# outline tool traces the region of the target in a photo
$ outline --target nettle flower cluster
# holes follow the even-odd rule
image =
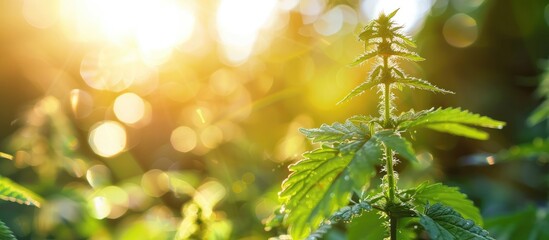
[[[397,26],[392,20],[397,10],[387,15],[383,14],[366,26],[358,38],[365,43],[366,52],[352,64],[357,65],[371,59],[376,61],[366,81],[351,91],[341,102],[345,102],[377,86],[380,97],[379,106],[380,116],[357,115],[349,118],[343,123],[324,124],[317,128],[299,130],[314,143],[321,143],[319,148],[303,154],[304,159],[289,166],[291,173],[283,183],[279,196],[281,208],[266,226],[282,225],[288,227],[288,232],[293,239],[318,239],[337,222],[351,222],[355,217],[375,210],[384,218],[386,229],[384,236],[394,240],[399,236],[416,237],[418,233],[425,232],[432,239],[492,239],[482,227],[482,219],[479,211],[469,199],[456,188],[436,183],[424,183],[414,188],[402,189],[397,188],[398,175],[393,168],[399,159],[417,162],[416,155],[409,139],[418,129],[427,129],[475,139],[484,140],[488,138],[488,133],[473,127],[502,128],[505,123],[457,108],[434,108],[417,112],[411,110],[395,115],[393,91],[411,88],[443,93],[451,93],[424,80],[408,76],[399,68],[397,60],[421,61],[425,60],[410,49],[415,47],[415,43],[400,32],[401,26]],[[370,186],[378,165],[382,165],[382,186]]]

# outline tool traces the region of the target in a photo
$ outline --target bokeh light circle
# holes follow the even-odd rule
[[[127,143],[126,138],[126,131],[122,125],[116,122],[112,121],[103,121],[93,126],[91,131],[90,131],[88,140],[91,147],[94,152],[99,155],[105,157],[112,157],[118,154],[124,150]]]
[[[142,120],[145,114],[145,103],[143,99],[134,93],[126,93],[117,97],[114,103],[113,109],[116,116],[119,120],[125,123],[130,124],[134,124]]]
[[[181,126],[173,130],[171,134],[170,141],[174,149],[181,152],[188,152],[192,150],[196,147],[197,141],[197,136],[196,132],[192,129],[188,127],[184,126]]]
[[[467,47],[473,44],[476,40],[478,36],[478,27],[476,21],[471,17],[466,14],[458,13],[453,16],[446,21],[443,28],[443,35],[446,41],[451,45],[455,47],[462,48]]]

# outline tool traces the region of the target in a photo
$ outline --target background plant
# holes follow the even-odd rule
[[[363,42],[356,41],[356,33],[381,11],[403,6],[394,21],[407,24],[402,31],[417,39],[417,52],[427,59],[420,68],[412,64],[398,64],[407,74],[421,77],[460,94],[432,94],[427,91],[401,91],[393,102],[399,109],[460,106],[507,122],[505,129],[490,132],[491,141],[479,141],[432,131],[418,131],[413,140],[418,163],[401,162],[397,165],[399,189],[408,189],[427,181],[458,187],[480,208],[482,215],[489,218],[524,209],[521,203],[529,202],[537,214],[548,196],[544,181],[548,166],[534,161],[518,161],[489,165],[486,157],[504,148],[546,137],[542,124],[531,127],[524,125],[527,117],[540,102],[533,96],[540,71],[536,62],[549,56],[546,0],[473,1],[453,0],[421,1],[364,0],[353,1],[315,0],[286,1],[176,0],[144,0],[148,7],[123,5],[126,1],[90,1],[27,0],[23,1],[2,1],[0,9],[0,95],[0,151],[15,155],[13,161],[0,161],[0,174],[44,197],[40,208],[0,201],[0,218],[19,239],[99,239],[172,238],[188,215],[197,217],[191,238],[211,236],[210,226],[220,223],[231,234],[220,239],[265,239],[286,231],[277,229],[267,232],[261,223],[277,206],[280,183],[288,174],[287,165],[301,158],[300,153],[312,147],[296,129],[310,128],[345,119],[352,113],[375,113],[377,94],[365,94],[336,108],[332,107],[353,85],[367,77],[367,70],[346,67],[363,47]],[[331,239],[382,238],[386,228],[375,211],[368,211],[348,224],[332,224],[325,237]],[[117,154],[108,157],[97,154],[97,141],[90,137],[95,127],[106,122],[122,127],[126,135],[126,146]],[[226,195],[214,205],[199,203],[213,210],[211,215],[194,214],[197,191],[206,194],[222,185]],[[121,108],[116,101],[129,96],[144,103]],[[143,117],[136,123],[120,115],[143,111]],[[483,165],[475,164],[470,154],[483,153]],[[190,33],[186,42],[174,42],[174,34],[184,39],[183,33]],[[363,67],[373,70],[374,61],[366,61]],[[371,187],[381,184],[380,178],[372,178]],[[158,11],[165,3],[178,5]],[[161,48],[139,49],[147,44]],[[138,30],[139,41],[130,36]],[[488,228],[495,238],[499,231]],[[107,139],[121,141],[118,135]],[[57,102],[56,109],[46,103]],[[168,22],[182,17],[185,21]]]
[[[432,239],[492,239],[485,230],[479,227],[482,223],[481,216],[471,201],[456,189],[439,184],[423,184],[415,188],[402,190],[397,187],[398,173],[393,169],[398,161],[396,155],[412,162],[417,161],[412,145],[403,135],[413,136],[416,130],[423,128],[481,140],[488,139],[488,133],[471,127],[502,128],[504,123],[463,110],[451,108],[441,109],[432,109],[416,112],[412,110],[395,116],[392,89],[414,88],[445,93],[450,93],[423,80],[408,76],[400,69],[395,60],[400,59],[419,61],[424,60],[408,48],[416,46],[412,40],[398,31],[403,27],[395,25],[392,19],[397,14],[396,10],[388,15],[383,14],[366,26],[358,38],[365,43],[366,53],[359,57],[352,65],[356,65],[375,57],[377,61],[367,80],[353,90],[341,102],[359,95],[373,87],[378,87],[380,93],[379,110],[381,117],[376,117],[361,115],[351,117],[343,123],[336,123],[312,129],[301,129],[302,133],[314,142],[321,144],[320,148],[303,154],[306,158],[288,167],[292,172],[282,185],[282,190],[279,194],[282,204],[279,213],[284,216],[282,221],[289,226],[290,235],[298,240],[308,236],[312,239],[319,238],[328,226],[339,221],[349,221],[366,211],[378,210],[389,226],[389,239],[397,239],[397,232],[404,235],[414,234],[405,226],[398,229],[399,224],[420,223]],[[370,178],[376,174],[376,166],[382,164],[384,173],[380,187],[370,190]]]

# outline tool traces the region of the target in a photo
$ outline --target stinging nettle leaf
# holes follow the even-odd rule
[[[384,130],[386,131],[381,131],[376,133],[373,138],[377,139],[383,143],[383,144],[397,153],[403,157],[413,162],[418,162],[417,157],[416,159],[415,153],[412,147],[412,144],[405,139],[398,135],[394,132],[389,130]]]
[[[436,124],[430,124],[425,126],[428,128],[437,131],[452,134],[458,136],[466,137],[479,140],[486,140],[489,138],[489,134],[487,132],[470,127],[469,127],[465,125],[453,123],[438,123]]]
[[[324,235],[330,230],[332,225],[339,222],[349,222],[355,218],[361,216],[365,212],[373,210],[369,203],[365,202],[360,202],[350,206],[346,206],[336,212],[326,221],[314,232],[310,234],[307,238],[307,240],[316,240],[321,239],[323,235]]]
[[[436,86],[425,80],[420,79],[411,77],[407,77],[409,78],[405,78],[395,79],[395,83],[399,83],[411,88],[413,88],[430,91],[443,93],[447,93],[454,94],[454,92],[443,89]]]
[[[379,163],[382,156],[381,146],[374,140],[356,141],[346,144],[342,144],[339,148],[324,147],[304,154],[305,159],[294,164],[289,167],[292,172],[282,185],[282,191],[278,194],[284,205],[287,216],[286,220],[289,225],[291,235],[297,239],[302,239],[315,229],[327,218],[339,209],[347,205],[352,192],[369,185],[370,179],[375,173],[375,166]],[[349,145],[353,147],[345,151],[339,150]]]
[[[40,208],[40,198],[33,193],[29,190],[11,181],[10,179],[0,176],[0,199],[7,201],[15,202],[20,204],[33,205]]]
[[[424,61],[425,59],[415,53],[411,52],[399,51],[393,50],[392,53],[392,55],[398,57],[408,60],[417,62],[420,61]]]
[[[488,117],[472,113],[466,110],[462,110],[459,108],[452,108],[440,109],[429,112],[417,117],[417,118],[399,123],[399,128],[404,129],[423,127],[429,128],[438,131],[471,138],[483,140],[488,139],[488,134],[484,132],[467,126],[467,125],[480,127],[501,129],[505,124],[504,122],[495,120]]]
[[[397,32],[396,31],[393,35],[399,40],[403,42],[407,45],[411,47],[415,48],[417,47],[414,41],[407,36],[404,35]]]
[[[322,124],[320,128],[316,128],[308,129],[301,128],[300,132],[304,134],[307,138],[312,139],[312,143],[321,142],[331,143],[336,142],[340,142],[353,139],[365,139],[368,133],[368,129],[363,127],[359,124],[356,124],[349,120],[342,124],[337,122],[330,125]]]
[[[420,214],[420,223],[425,229],[432,240],[460,240],[464,239],[477,240],[494,240],[494,238],[490,237],[488,232],[475,224],[472,220],[466,220],[457,212],[451,208],[438,203],[431,206],[426,206],[424,214]]]
[[[480,212],[473,202],[467,198],[467,196],[459,191],[459,188],[447,186],[440,183],[429,184],[428,182],[425,182],[414,189],[410,189],[403,192],[412,194],[415,204],[422,206],[428,203],[440,203],[453,208],[456,211],[461,214],[464,218],[471,219],[479,225],[482,226],[483,222]]]
[[[379,54],[375,51],[371,51],[364,54],[359,57],[350,64],[350,66],[356,66],[371,58],[375,57]]]
[[[10,229],[6,226],[4,222],[0,221],[0,239],[5,240],[17,240]]]
[[[363,93],[371,88],[375,86],[380,83],[377,81],[366,81],[354,89],[340,101],[336,104],[340,104],[348,101],[354,97],[361,95]]]

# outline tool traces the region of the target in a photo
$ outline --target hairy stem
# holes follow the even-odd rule
[[[396,184],[394,171],[393,164],[393,154],[392,150],[385,146],[385,157],[387,180],[389,200],[388,198],[388,204],[392,205],[395,201]],[[391,110],[391,88],[389,82],[385,82],[384,87],[383,95],[384,105],[384,128],[390,128]],[[397,234],[397,219],[391,215],[390,211],[388,214],[390,218],[390,240],[397,240],[396,232]],[[384,76],[390,76],[390,69],[388,65],[388,57],[384,55],[384,67],[383,65]]]
[[[387,176],[389,191],[389,202],[393,204],[395,199],[396,185],[393,166],[393,155],[392,150],[386,147],[385,149],[386,161],[386,166]]]

